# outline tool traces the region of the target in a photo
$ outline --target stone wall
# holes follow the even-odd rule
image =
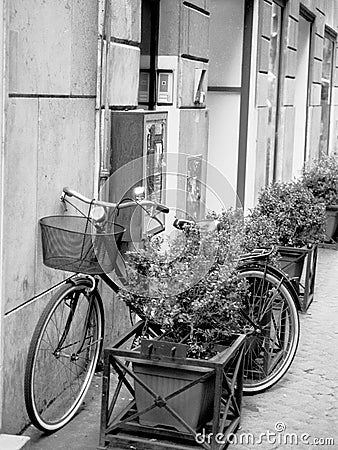
[[[7,30],[7,77],[5,131],[3,242],[2,304],[4,312],[3,323],[3,406],[2,428],[5,433],[18,433],[27,422],[23,396],[23,379],[28,346],[36,323],[52,292],[43,293],[64,278],[64,273],[43,267],[38,219],[47,215],[59,214],[63,212],[59,199],[63,186],[69,186],[89,196],[94,195],[95,143],[95,110],[97,55],[97,4],[89,0],[30,0],[24,1],[14,0],[8,3]]]

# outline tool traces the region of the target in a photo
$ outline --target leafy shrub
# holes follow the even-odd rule
[[[268,248],[277,245],[277,241],[278,231],[277,225],[274,220],[271,220],[271,218],[265,215],[261,215],[257,209],[253,209],[250,214],[246,217],[244,226],[245,238],[245,250],[248,252],[252,251],[257,248]]]
[[[189,344],[188,356],[202,358],[212,355],[214,345],[223,342],[229,335],[241,332],[239,308],[246,293],[246,283],[238,277],[235,270],[237,257],[240,251],[240,238],[230,224],[232,213],[224,213],[224,227],[220,230],[201,234],[196,227],[191,227],[171,242],[167,242],[165,252],[160,251],[164,240],[153,238],[142,250],[128,253],[128,269],[129,288],[121,291],[118,296],[143,318],[159,325],[169,340]],[[226,214],[229,221],[229,228],[226,224]]]
[[[246,221],[246,234],[250,237],[249,241],[256,246],[265,246],[274,245],[302,247],[302,246],[321,241],[323,238],[325,219],[325,211],[324,204],[316,199],[310,190],[306,188],[301,181],[287,183],[276,182],[268,186],[262,190],[259,197],[257,206],[252,210]]]
[[[320,158],[313,161],[311,163],[304,166],[301,181],[311,191],[315,197],[324,201],[326,206],[334,204],[338,204],[338,162],[335,156],[320,155]]]

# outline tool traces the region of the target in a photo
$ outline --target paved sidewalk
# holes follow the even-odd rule
[[[242,426],[236,436],[243,439],[243,444],[231,445],[230,450],[240,450],[307,449],[311,448],[332,449],[338,448],[338,271],[338,251],[320,249],[318,265],[315,298],[307,313],[301,315],[301,338],[296,358],[288,373],[278,385],[263,394],[250,397],[244,397],[243,402]],[[25,434],[31,436],[31,450],[94,450],[98,446],[100,411],[100,377],[95,379],[83,411],[66,427],[53,435],[44,436],[31,426]],[[317,438],[321,438],[321,445],[313,445]],[[334,439],[334,446],[323,439]],[[301,442],[301,435],[309,443]],[[280,433],[276,432],[275,426],[279,429]],[[246,445],[245,439],[250,439]]]
[[[333,250],[320,249],[317,271],[315,298],[307,313],[300,315],[301,327],[301,336],[298,351],[293,364],[283,379],[272,389],[262,394],[251,397],[245,397],[243,403],[242,426],[238,433],[239,440],[242,433],[243,443],[252,436],[245,437],[243,433],[250,433],[256,438],[247,445],[232,445],[231,449],[242,450],[251,450],[255,448],[261,450],[284,449],[305,449],[314,448],[329,449],[338,448],[338,252]],[[260,434],[268,432],[272,433],[269,443],[266,435],[262,436],[262,444],[258,443]],[[329,441],[324,442],[325,438],[333,438],[336,444],[330,445]],[[315,445],[316,438],[322,438],[322,445]],[[307,442],[301,442],[302,434]],[[280,433],[276,432],[276,428],[283,431]],[[294,432],[294,436],[287,435]]]

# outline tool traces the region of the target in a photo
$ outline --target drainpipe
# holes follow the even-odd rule
[[[111,13],[110,0],[101,0],[99,3],[99,28],[97,84],[96,123],[96,163],[99,170],[98,183],[95,190],[98,191],[99,198],[103,200],[108,200],[108,193],[104,187],[106,182],[110,175],[110,125],[109,94],[109,66],[110,52],[111,30]]]

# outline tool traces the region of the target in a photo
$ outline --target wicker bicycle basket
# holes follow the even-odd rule
[[[114,268],[120,242],[125,229],[121,226],[112,222],[107,222],[103,228],[97,229],[87,217],[75,216],[49,216],[43,218],[39,221],[41,229],[42,242],[43,262],[46,266],[53,268],[72,272],[89,274],[93,275],[103,273],[108,273],[112,272]]]

